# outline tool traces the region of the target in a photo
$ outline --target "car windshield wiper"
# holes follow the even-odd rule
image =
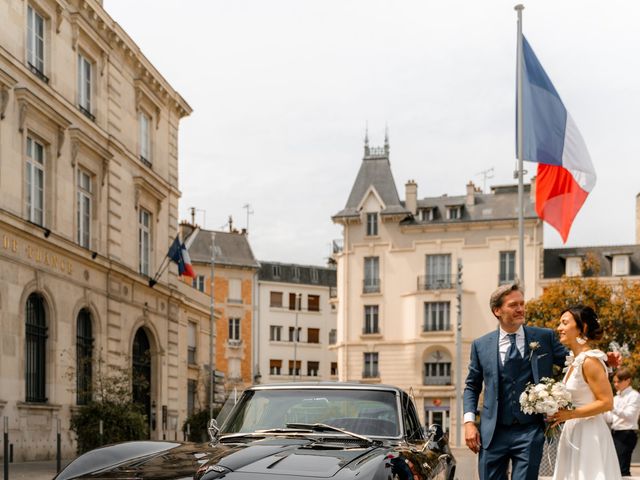
[[[354,433],[331,425],[320,423],[287,423],[286,426],[287,428],[298,429],[306,429],[312,431],[318,432],[327,431],[333,431],[337,432],[365,441],[370,444],[377,443],[370,438],[366,436]]]

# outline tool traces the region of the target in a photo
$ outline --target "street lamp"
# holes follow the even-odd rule
[[[210,322],[209,355],[210,378],[209,387],[209,418],[213,419],[214,389],[215,371],[214,364],[215,342],[215,328],[214,305],[214,276],[215,254],[215,232],[211,232],[211,248],[210,271]]]

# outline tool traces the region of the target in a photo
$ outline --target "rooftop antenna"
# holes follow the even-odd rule
[[[248,236],[249,232],[249,216],[252,215],[253,215],[254,211],[249,203],[245,204],[242,208],[246,209],[246,233]]]
[[[486,187],[487,178],[488,179],[494,178],[494,167],[490,168],[482,171],[476,174],[482,176],[483,180],[483,192],[485,193],[487,192]]]

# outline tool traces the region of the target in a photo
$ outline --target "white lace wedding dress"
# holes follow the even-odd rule
[[[622,478],[616,453],[611,434],[602,414],[590,417],[568,420],[564,425],[558,444],[557,457],[553,480],[616,480]],[[567,389],[571,392],[574,408],[593,402],[596,398],[583,377],[582,366],[587,357],[592,357],[598,359],[606,372],[606,354],[599,350],[590,350],[577,355],[570,364],[564,379]]]

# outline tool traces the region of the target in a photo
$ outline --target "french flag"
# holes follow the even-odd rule
[[[178,265],[178,272],[180,276],[187,276],[193,278],[196,276],[192,266],[190,257],[188,251],[188,247],[181,241],[178,233],[171,245],[167,256]],[[194,238],[193,233],[187,241]]]
[[[556,229],[566,244],[572,222],[596,183],[596,174],[584,141],[573,120],[567,111],[558,93],[537,58],[527,40],[523,37],[522,110],[523,128],[522,135],[523,149],[523,160],[538,162],[536,185],[536,211],[539,217]]]

